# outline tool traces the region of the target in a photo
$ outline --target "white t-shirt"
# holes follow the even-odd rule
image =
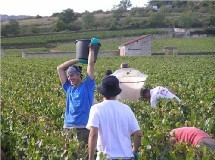
[[[134,114],[129,106],[120,102],[116,100],[104,100],[103,102],[96,104],[91,107],[88,123],[86,127],[87,127],[89,130],[91,126],[99,128],[98,129],[97,151],[98,150],[97,156],[97,160],[99,160],[99,156],[98,156],[102,151],[102,153],[107,155],[107,158],[129,158],[133,157],[132,149],[131,134],[135,132],[140,129],[140,128]]]
[[[150,100],[151,106],[155,108],[157,103],[157,99],[160,98],[168,98],[166,99],[176,98],[179,103],[180,103],[181,100],[179,98],[166,88],[164,87],[159,86],[155,87],[156,88],[150,90],[151,99]]]

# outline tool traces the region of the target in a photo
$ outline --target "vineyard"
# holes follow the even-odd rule
[[[172,149],[168,144],[168,132],[173,128],[185,126],[194,126],[203,130],[215,138],[215,60],[215,56],[208,56],[157,56],[125,57],[98,57],[95,66],[96,83],[99,85],[106,69],[110,69],[114,72],[122,62],[126,62],[131,66],[141,71],[149,76],[146,82],[146,87],[154,87],[158,85],[164,86],[176,92],[182,103],[179,105],[174,101],[161,100],[156,109],[151,108],[149,102],[137,101],[125,101],[133,110],[138,120],[140,126],[144,134],[139,152],[139,159],[142,160],[201,160],[214,160],[214,152],[208,148],[204,147],[188,147],[184,144]],[[76,139],[71,139],[69,148],[67,152],[63,152],[63,124],[65,104],[65,95],[57,75],[56,67],[69,58],[32,58],[25,59],[17,57],[3,57],[1,60],[1,147],[9,160],[58,160],[63,159],[73,160],[72,153],[78,153],[79,158],[85,158],[87,155],[87,150],[78,151],[78,143]],[[99,102],[102,100],[101,95],[95,90],[95,95]],[[84,71],[87,65],[81,64]]]
[[[214,52],[215,50],[215,38],[213,37],[206,37],[204,38],[173,38],[157,39],[153,39],[152,44],[152,54],[161,53],[163,53],[163,47],[166,46],[175,46],[178,48],[178,52],[181,53],[200,53],[204,54],[203,52],[207,53],[208,52]],[[51,48],[47,48],[43,47],[39,48],[35,48],[15,49],[4,49],[5,56],[9,56],[20,57],[22,56],[22,51],[28,52],[43,53],[48,53],[52,51],[55,52],[73,52],[76,50],[75,41],[74,39],[74,41],[66,43],[60,43],[55,46],[55,47]],[[120,45],[127,42],[132,39],[134,38],[132,37],[117,37],[115,38],[101,39],[102,46],[100,50],[100,53],[108,51],[116,51]],[[30,38],[26,37],[26,41],[31,41],[31,36]],[[27,45],[25,43],[21,45]],[[12,41],[10,45],[14,44],[12,43]]]
[[[1,42],[3,47],[11,46],[15,46],[32,45],[30,46],[46,45],[52,43],[56,43],[69,42],[74,41],[78,39],[85,39],[93,37],[98,37],[101,39],[103,39],[113,37],[119,37],[123,36],[125,37],[132,36],[136,36],[144,34],[163,34],[167,32],[163,29],[138,29],[134,30],[130,30],[112,31],[100,31],[82,32],[62,33],[46,35],[29,36],[17,37],[2,38],[2,42]]]

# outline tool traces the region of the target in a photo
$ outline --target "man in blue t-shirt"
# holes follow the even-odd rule
[[[82,79],[82,69],[80,66],[74,65],[79,62],[84,63],[83,59],[73,59],[65,62],[57,67],[57,71],[63,88],[66,94],[66,106],[64,123],[64,127],[66,136],[66,140],[65,149],[69,148],[68,147],[68,138],[75,136],[77,136],[73,134],[77,134],[78,141],[87,144],[88,142],[89,130],[85,128],[88,121],[90,109],[93,103],[94,97],[95,84],[94,73],[94,52],[93,43],[91,42],[89,46],[89,52],[87,68],[86,78],[83,82]]]

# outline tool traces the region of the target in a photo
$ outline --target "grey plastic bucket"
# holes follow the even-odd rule
[[[75,41],[76,47],[76,57],[77,59],[81,59],[88,60],[89,48],[90,47],[88,47],[91,41],[90,39],[79,39],[81,40],[77,40]],[[101,44],[100,43],[98,44],[94,44],[94,62],[96,62],[98,54]]]

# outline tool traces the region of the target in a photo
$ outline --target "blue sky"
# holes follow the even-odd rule
[[[68,0],[1,0],[0,10],[0,14],[15,15],[27,15],[34,16],[38,15],[43,16],[50,16],[54,13],[58,12],[62,12],[64,10],[69,8],[74,10],[74,12],[82,12],[86,11],[86,10],[91,12],[97,10],[102,9],[103,11],[107,11],[112,9],[114,5],[118,5],[120,2],[120,0]],[[147,5],[148,0],[130,0],[132,4],[132,7],[141,7],[145,6],[146,3]]]

